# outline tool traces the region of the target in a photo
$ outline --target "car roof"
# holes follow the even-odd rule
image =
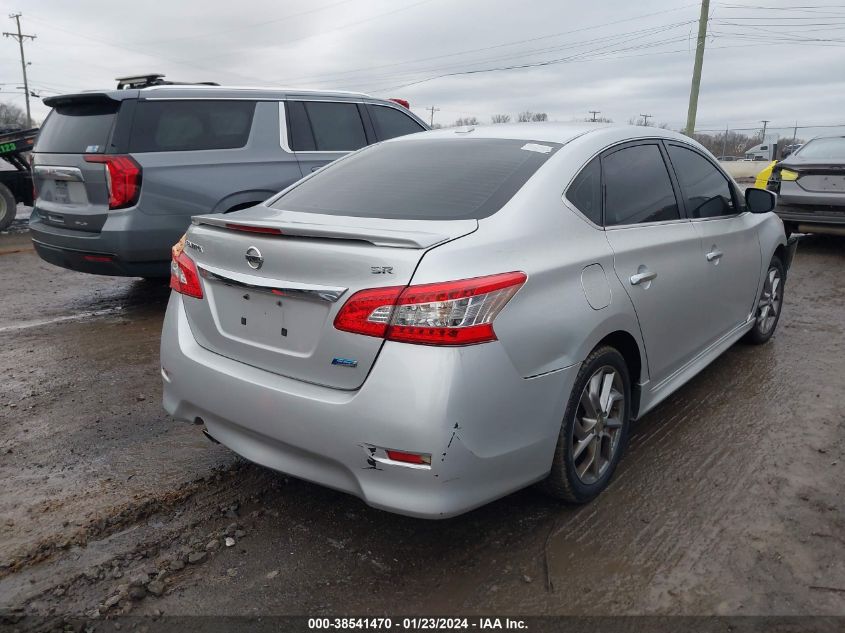
[[[320,99],[359,100],[388,103],[389,100],[375,97],[359,92],[289,88],[242,86],[179,84],[169,84],[139,88],[95,90],[89,90],[52,96],[42,99],[45,104],[52,107],[59,103],[75,100],[104,98],[120,101],[133,98],[148,99],[167,97],[178,97],[189,98],[193,97],[265,99],[270,100],[293,98]]]
[[[694,143],[689,137],[674,131],[653,127],[582,122],[572,123],[544,122],[531,122],[529,123],[497,124],[443,128],[437,130],[395,138],[387,142],[406,142],[418,139],[453,138],[480,138],[503,139],[547,142],[565,144],[577,138],[588,134],[594,137],[600,137],[610,143],[626,140],[635,140],[639,138],[665,138]]]

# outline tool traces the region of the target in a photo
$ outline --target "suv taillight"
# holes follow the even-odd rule
[[[174,247],[171,263],[170,287],[177,292],[184,295],[200,299],[204,297],[197,267],[193,260],[182,250]]]
[[[335,327],[340,330],[402,342],[433,345],[467,345],[497,340],[492,321],[524,283],[528,277],[520,271],[490,276],[449,282],[403,287],[399,286],[362,290],[351,296],[340,310],[334,322]]]
[[[84,158],[87,163],[101,163],[105,165],[109,195],[109,209],[118,209],[132,206],[137,202],[140,191],[142,168],[130,155],[85,154]]]

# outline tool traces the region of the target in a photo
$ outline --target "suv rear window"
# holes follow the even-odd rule
[[[109,99],[87,101],[56,106],[41,127],[34,151],[52,153],[101,153],[105,152],[120,103]]]
[[[389,142],[367,148],[337,162],[293,188],[272,203],[273,208],[330,215],[418,220],[451,220],[488,217],[498,211],[559,148],[560,144],[520,140],[455,138]]]
[[[387,106],[371,105],[370,110],[373,122],[376,128],[379,140],[385,140],[400,136],[424,131],[426,129],[421,126],[409,116],[396,108]]]
[[[160,101],[140,101],[137,105],[129,145],[129,152],[154,152],[183,151],[242,148],[246,145],[251,128],[256,102],[252,101],[236,101],[164,100]]]

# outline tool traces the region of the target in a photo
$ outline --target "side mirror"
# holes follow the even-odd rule
[[[745,199],[748,210],[758,214],[767,213],[774,210],[777,199],[777,195],[770,191],[757,188],[748,188],[745,192]]]

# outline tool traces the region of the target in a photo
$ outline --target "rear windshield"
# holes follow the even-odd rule
[[[794,155],[802,158],[845,159],[845,137],[836,137],[834,138],[822,138],[811,140],[800,148]]]
[[[427,220],[481,219],[496,213],[561,145],[552,143],[504,139],[440,139],[391,142],[369,147],[332,165],[275,200],[271,206],[278,209],[342,216]]]
[[[101,100],[57,106],[50,114],[40,129],[34,151],[50,153],[102,153],[106,151],[109,138],[120,104],[111,100]]]
[[[151,152],[184,151],[241,148],[247,144],[256,105],[256,101],[218,100],[191,100],[140,101],[136,108],[129,145],[129,152]]]

